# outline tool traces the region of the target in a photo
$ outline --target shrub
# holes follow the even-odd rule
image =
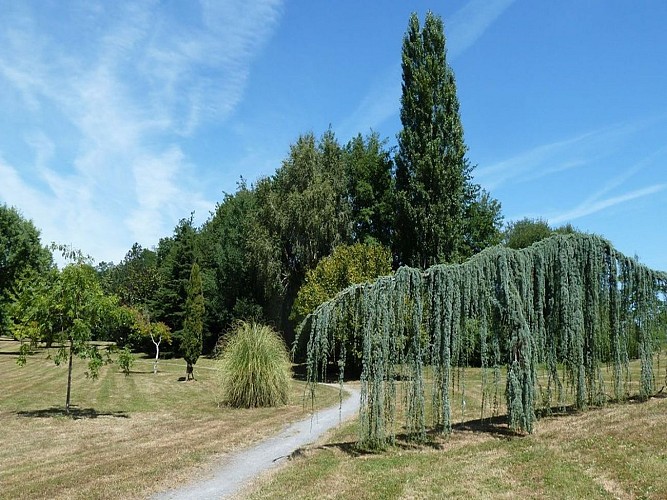
[[[222,401],[227,405],[244,408],[274,406],[287,403],[291,373],[291,365],[288,352],[283,341],[271,327],[251,322],[239,321],[225,342],[220,362],[222,393]]]
[[[124,349],[120,350],[117,361],[124,374],[127,376],[130,374],[130,370],[134,362],[135,358],[131,352],[128,346],[125,346]]]

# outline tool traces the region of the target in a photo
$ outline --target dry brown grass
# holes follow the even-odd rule
[[[431,434],[428,444],[418,446],[402,440],[384,453],[372,454],[360,452],[354,445],[357,435],[357,424],[347,425],[318,444],[303,449],[284,468],[257,482],[253,488],[243,493],[244,498],[285,499],[329,498],[344,499],[385,498],[415,499],[420,498],[585,498],[602,499],[667,498],[667,398],[660,396],[641,402],[632,401],[579,412],[568,411],[538,420],[533,434],[521,436],[511,433],[503,418],[479,421],[480,401],[479,373],[471,369],[466,378],[466,412],[461,416],[460,398],[453,406],[454,430],[450,437]],[[633,363],[631,377],[638,380],[638,365]]]
[[[3,381],[3,393],[0,403],[3,445],[0,449],[0,498],[144,498],[151,493],[193,478],[205,471],[208,459],[248,445],[274,433],[288,422],[304,417],[308,412],[303,403],[303,384],[293,383],[288,406],[274,409],[242,409],[220,408],[216,402],[215,373],[212,360],[200,359],[195,368],[196,382],[178,382],[186,370],[183,361],[162,361],[158,375],[152,375],[150,360],[137,360],[132,375],[125,377],[115,365],[104,366],[97,381],[85,380],[85,362],[76,361],[73,379],[73,418],[62,415],[67,369],[56,366],[41,353],[31,356],[26,367],[16,366],[17,343],[4,339],[0,341],[0,375]],[[321,405],[332,404],[338,397],[335,389],[322,388]]]

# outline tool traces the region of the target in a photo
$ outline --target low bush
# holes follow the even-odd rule
[[[128,376],[130,373],[131,368],[135,360],[135,358],[128,346],[126,346],[121,350],[119,352],[117,362],[124,374]]]

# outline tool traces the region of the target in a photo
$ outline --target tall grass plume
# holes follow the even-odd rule
[[[240,321],[224,341],[220,363],[222,402],[229,406],[243,408],[275,406],[282,404],[287,404],[291,377],[291,365],[287,349],[282,339],[271,327],[251,322]]]

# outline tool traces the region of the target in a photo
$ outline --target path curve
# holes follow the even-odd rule
[[[345,386],[345,390],[348,394],[340,405],[316,412],[311,416],[289,425],[280,433],[253,446],[225,456],[208,478],[160,493],[152,497],[155,500],[179,499],[184,500],[221,499],[236,493],[253,479],[263,472],[275,467],[290,456],[296,449],[315,441],[327,431],[335,427],[342,422],[357,414],[359,408],[360,394],[358,389]]]

